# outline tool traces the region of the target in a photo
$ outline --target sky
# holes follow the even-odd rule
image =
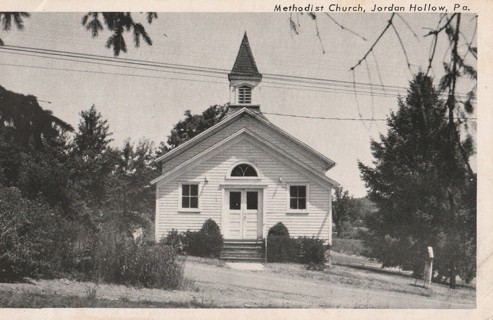
[[[404,95],[414,72],[427,69],[432,38],[423,36],[432,28],[436,28],[439,16],[435,14],[403,14],[394,22],[404,45],[411,67],[407,67],[406,58],[395,33],[390,29],[354,73],[349,71],[365,54],[387,24],[390,14],[343,14],[319,15],[316,21],[305,15],[262,13],[158,13],[158,19],[145,27],[153,41],[152,47],[142,43],[138,49],[133,46],[131,35],[126,36],[128,53],[122,53],[118,59],[132,59],[224,70],[215,74],[184,71],[180,69],[142,68],[88,64],[87,60],[67,61],[60,58],[41,58],[0,50],[0,85],[13,92],[36,95],[42,106],[76,128],[80,118],[79,113],[95,105],[109,124],[114,146],[121,146],[128,137],[134,142],[146,138],[158,145],[160,141],[166,141],[171,128],[182,118],[186,109],[199,114],[211,105],[228,103],[229,99],[227,74],[233,66],[244,32],[248,34],[250,43],[259,71],[265,75],[260,87],[260,107],[270,121],[336,162],[336,166],[327,172],[328,176],[337,181],[355,197],[367,194],[357,166],[358,161],[371,165],[370,141],[387,132],[385,121],[361,121],[368,118],[383,119],[397,109],[397,91]],[[113,57],[112,51],[106,48],[107,30],[94,39],[81,25],[82,13],[34,13],[25,22],[25,31],[0,31],[0,37],[6,45],[55,50]],[[450,53],[447,42],[442,38],[438,44],[431,74],[437,82],[443,72],[442,63]],[[357,82],[385,86],[387,96],[378,96],[374,90],[355,93],[350,85],[353,79]],[[474,40],[475,15],[463,14],[462,25],[464,37]],[[289,75],[289,82],[281,82],[266,75]],[[299,26],[299,34],[294,33],[290,27],[290,16]],[[467,92],[472,83],[464,82],[458,87],[461,93]],[[316,84],[301,77],[329,80]],[[134,19],[144,22],[145,16],[135,12]],[[314,119],[313,117],[355,119],[351,120]],[[352,31],[342,30],[330,17]],[[288,117],[294,115],[313,118]]]

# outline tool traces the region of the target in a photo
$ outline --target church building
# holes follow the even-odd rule
[[[180,231],[199,230],[204,222],[211,217],[218,225],[225,240],[225,249],[234,244],[260,244],[271,227],[280,221],[287,227],[292,237],[306,236],[319,238],[331,243],[332,223],[332,191],[339,184],[325,175],[335,165],[334,161],[289,134],[269,121],[262,113],[258,100],[258,93],[262,78],[254,59],[246,32],[229,76],[230,103],[227,115],[217,124],[155,160],[162,166],[162,175],[151,182],[156,185],[156,205],[155,232],[156,240],[162,239],[173,229]]]

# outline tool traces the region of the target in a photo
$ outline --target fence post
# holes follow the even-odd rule
[[[431,283],[433,271],[433,262],[434,256],[432,247],[428,247],[428,251],[427,258],[425,262],[424,275],[423,274],[424,286],[425,288],[429,288],[431,287]]]

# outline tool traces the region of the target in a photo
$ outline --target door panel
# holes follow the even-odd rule
[[[242,195],[241,191],[229,191],[228,194],[228,200],[229,222],[229,236],[234,239],[242,239],[242,214],[241,209]]]
[[[228,237],[234,239],[256,239],[262,237],[262,191],[260,190],[231,190],[227,191],[227,203],[229,228]]]

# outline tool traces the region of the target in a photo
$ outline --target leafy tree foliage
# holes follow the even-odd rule
[[[90,12],[82,17],[82,24],[87,30],[91,32],[92,37],[96,37],[104,29],[103,22],[106,28],[113,33],[108,39],[106,43],[106,48],[112,48],[115,56],[119,56],[121,52],[127,52],[127,45],[123,34],[126,32],[132,32],[135,48],[140,46],[141,37],[147,45],[152,45],[152,41],[144,27],[141,23],[135,22],[130,12],[104,12],[100,13],[96,12]],[[157,14],[149,11],[146,15],[146,20],[150,25],[157,18]],[[103,23],[98,19],[102,16]]]
[[[105,28],[113,33],[107,40],[106,47],[113,50],[114,56],[119,56],[121,52],[127,52],[127,45],[125,40],[124,33],[131,31],[135,47],[140,47],[141,39],[149,45],[152,45],[152,40],[148,34],[143,24],[134,20],[131,12],[89,12],[83,16],[81,22],[85,29],[90,32],[93,38],[98,36]],[[4,31],[12,30],[12,21],[18,30],[24,30],[24,22],[23,18],[29,18],[31,14],[24,12],[0,12],[0,22]],[[147,12],[145,19],[149,25],[158,17],[156,12]],[[0,38],[0,46],[5,44]]]
[[[223,119],[227,112],[228,108],[225,106],[214,105],[205,110],[202,114],[191,114],[190,110],[186,110],[184,114],[185,119],[178,122],[171,131],[170,135],[168,136],[167,145],[161,142],[160,149],[160,153],[162,154],[176,147],[192,138],[211,127]]]
[[[349,194],[347,190],[344,191],[342,188],[336,188],[334,195],[335,195],[332,207],[332,211],[333,223],[335,224],[338,237],[342,236],[344,229],[344,223],[352,222],[356,220],[358,216],[357,205],[353,198]]]
[[[367,224],[369,231],[365,239],[367,255],[382,262],[384,266],[398,266],[412,271],[417,275],[422,274],[427,247],[432,246],[435,251],[435,269],[439,276],[449,277],[451,284],[455,284],[455,276],[458,272],[466,280],[471,280],[475,272],[476,232],[475,177],[469,177],[466,162],[460,161],[459,150],[454,139],[450,139],[450,125],[446,118],[447,105],[440,100],[430,78],[420,72],[410,84],[407,97],[399,100],[399,110],[388,117],[388,133],[380,137],[381,142],[371,141],[372,153],[375,159],[372,167],[359,163],[359,167],[368,190],[369,199],[377,204],[378,212],[368,217]],[[472,149],[467,149],[467,143],[462,143],[461,148],[472,153]]]
[[[155,190],[149,186],[149,182],[157,175],[156,168],[153,164],[154,154],[154,149],[152,143],[147,140],[140,141],[136,146],[128,139],[121,150],[118,150],[118,156],[115,160],[115,164],[113,172],[109,178],[108,186],[107,207],[107,212],[112,212],[112,219],[113,223],[118,224],[121,231],[127,233],[136,227],[143,226],[148,226],[152,221],[155,203]]]
[[[59,225],[59,214],[42,201],[33,201],[23,198],[17,188],[0,186],[0,280],[11,280],[20,277],[27,276],[32,277],[52,275],[51,267],[56,259],[59,250],[64,244],[58,233],[62,230]]]
[[[18,30],[23,30],[24,28],[24,23],[23,18],[27,18],[30,17],[30,14],[25,12],[0,12],[0,21],[2,28],[3,31],[7,31],[11,30],[12,26],[12,21]],[[0,45],[4,45],[4,43],[1,38],[0,41]]]
[[[29,145],[37,149],[43,149],[43,140],[51,140],[58,136],[59,132],[63,130],[68,131],[74,130],[71,126],[53,115],[51,111],[42,109],[35,96],[29,95],[24,95],[12,92],[0,86],[0,129],[4,135],[5,139],[9,140],[19,146],[25,148]]]

